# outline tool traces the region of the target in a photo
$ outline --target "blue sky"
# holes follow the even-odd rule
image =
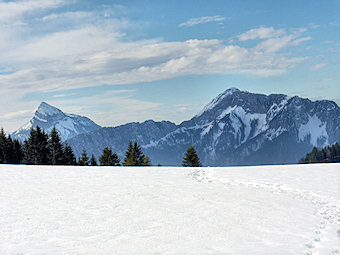
[[[239,1],[203,0],[169,1],[120,0],[115,1],[57,0],[0,1],[0,119],[0,125],[8,131],[13,131],[29,120],[40,102],[45,101],[67,112],[88,116],[102,126],[113,126],[133,121],[143,121],[148,119],[173,121],[177,123],[190,118],[197,113],[213,98],[230,87],[266,94],[277,93],[307,97],[313,100],[328,99],[340,103],[340,1]]]

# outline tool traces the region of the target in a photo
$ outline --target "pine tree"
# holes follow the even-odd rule
[[[37,125],[36,129],[32,128],[28,140],[25,141],[24,148],[24,154],[23,163],[26,164],[40,165],[44,165],[48,164],[48,156],[49,152],[48,143],[48,135],[38,126]]]
[[[13,164],[14,160],[14,144],[12,139],[10,135],[9,134],[7,138],[5,138],[5,163],[8,164]]]
[[[145,162],[144,163],[145,157],[142,151],[141,146],[136,143],[138,142],[135,142],[134,145],[133,149],[135,153],[136,157],[136,166],[143,166]]]
[[[202,166],[200,162],[200,160],[198,156],[194,147],[192,146],[190,146],[185,154],[184,160],[182,161],[182,165],[185,167],[200,167]]]
[[[14,142],[14,155],[13,164],[20,164],[22,162],[23,156],[23,147],[19,140],[15,139]]]
[[[0,164],[3,164],[7,162],[5,162],[6,148],[6,136],[3,128],[1,128],[0,133]]]
[[[71,146],[67,143],[65,143],[64,150],[64,164],[67,165],[77,165],[77,161],[74,153]]]
[[[142,150],[140,145],[138,145],[136,141],[133,146],[131,140],[129,143],[128,149],[126,153],[124,163],[123,165],[126,166],[146,166],[151,165],[150,159],[147,156],[147,160]]]
[[[143,162],[143,166],[151,166],[152,165],[151,162],[150,158],[147,156],[145,156]]]
[[[49,164],[54,165],[61,165],[65,164],[64,153],[64,151],[60,136],[55,126],[54,126],[52,130],[51,130],[49,142],[49,152],[48,156]]]
[[[112,150],[112,148],[106,147],[103,150],[102,154],[99,158],[100,165],[103,166],[118,166],[120,165],[120,161],[118,156],[117,153],[113,153]]]
[[[96,159],[93,153],[91,157],[90,164],[92,166],[97,166],[98,164]]]
[[[136,164],[136,154],[133,147],[132,142],[133,141],[129,141],[128,149],[125,155],[124,166],[135,166]]]
[[[88,155],[87,157],[87,153],[84,147],[81,155],[81,156],[78,161],[78,165],[83,166],[88,166],[90,164],[89,159]]]
[[[38,164],[45,165],[49,164],[48,163],[48,156],[49,152],[48,141],[48,134],[38,126],[36,127],[37,134],[38,154]]]

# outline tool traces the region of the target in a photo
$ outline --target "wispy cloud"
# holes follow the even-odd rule
[[[303,42],[308,41],[312,39],[312,37],[308,36],[309,37],[305,37],[297,39],[292,42],[293,45],[298,45]]]
[[[183,27],[187,26],[188,27],[195,26],[195,25],[207,23],[212,22],[221,22],[229,18],[217,15],[215,16],[207,16],[195,18],[190,19],[187,21],[180,24],[179,23],[179,27]]]
[[[33,113],[32,112],[31,110],[19,110],[21,111],[9,112],[11,113],[6,113],[3,117],[4,120],[13,119],[29,116],[29,115]]]
[[[309,29],[310,28],[315,29],[322,27],[321,26],[320,24],[312,23],[314,22],[308,24]]]
[[[29,1],[24,1],[4,2],[0,2],[0,23],[5,24],[3,23],[8,23],[14,20],[15,21],[19,18],[28,13],[32,13],[36,11],[41,10],[55,8],[62,6],[66,2],[63,0],[27,0]]]
[[[319,79],[318,82],[324,83],[325,82],[329,82],[334,80],[334,78],[322,78],[324,79]]]
[[[283,29],[275,29],[272,27],[258,27],[260,28],[255,28],[248,31],[239,35],[238,38],[239,41],[260,40],[260,42],[253,48],[257,51],[271,52],[272,53],[277,52],[285,48],[298,45],[303,42],[311,39],[311,36],[305,37],[300,37],[305,31],[305,29],[296,29],[289,33],[288,33]]]
[[[340,26],[340,22],[330,22],[329,24],[332,26]]]
[[[258,27],[260,28],[255,28],[248,31],[239,35],[238,38],[241,41],[252,40],[259,39],[263,39],[279,37],[283,35],[285,35],[285,31],[283,29],[279,29],[277,30],[272,27]]]

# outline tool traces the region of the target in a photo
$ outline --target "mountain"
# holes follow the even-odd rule
[[[79,135],[68,140],[68,142],[72,147],[76,155],[80,155],[84,147],[89,155],[94,154],[97,158],[106,146],[111,147],[117,153],[121,160],[123,160],[130,140],[136,141],[139,144],[148,144],[156,141],[175,130],[178,127],[173,123],[168,121],[156,122],[152,120],[148,120],[142,123],[135,122],[115,127],[104,127],[91,132]]]
[[[34,127],[39,126],[49,133],[55,125],[61,137],[65,141],[73,137],[80,134],[89,132],[100,128],[100,126],[95,123],[91,120],[89,118],[73,114],[68,114],[63,112],[59,109],[44,102],[42,102],[39,106],[34,115],[32,119],[25,125],[20,128],[11,135],[15,138],[23,141],[27,139],[29,135],[31,128]]]
[[[308,99],[277,94],[267,96],[262,94],[255,94],[231,88],[216,97],[198,114],[191,119],[180,124],[177,129],[158,140],[143,146],[146,154],[150,155],[152,161],[167,165],[177,165],[181,163],[184,153],[188,146],[194,145],[204,165],[235,165],[268,164],[295,163],[315,146],[322,147],[340,140],[340,109],[335,102],[325,100],[312,102]]]
[[[168,121],[157,122],[150,120],[140,123],[130,123],[116,127],[100,127],[87,118],[71,114],[66,114],[56,108],[44,103],[40,105],[33,118],[28,124],[14,133],[15,137],[26,138],[31,127],[38,125],[48,131],[55,125],[62,136],[71,145],[78,157],[84,147],[89,155],[93,154],[98,157],[106,146],[112,147],[123,161],[129,140],[137,141],[143,147],[143,151],[150,157],[153,164],[172,165],[180,165],[183,159],[185,151],[190,145],[194,145],[203,165],[219,166],[230,165],[274,164],[291,163],[296,163],[315,146],[321,147],[333,144],[340,141],[340,108],[335,102],[326,100],[314,101],[296,96],[292,97],[281,94],[264,95],[252,93],[234,88],[230,88],[219,95],[203,108],[201,112],[189,120],[177,125]]]

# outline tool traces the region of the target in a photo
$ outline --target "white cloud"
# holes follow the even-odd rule
[[[189,19],[189,20],[180,24],[179,23],[179,27],[183,27],[186,26],[188,27],[211,22],[219,22],[223,21],[227,19],[226,17],[222,17],[218,15],[216,16],[207,16],[196,18]]]
[[[18,19],[23,15],[27,13],[31,13],[38,10],[48,9],[55,8],[59,7],[64,4],[64,0],[30,0],[26,1],[18,1],[4,2],[0,2],[0,24],[5,24]]]
[[[289,35],[285,36],[276,38],[271,38],[264,41],[256,45],[255,49],[259,51],[271,52],[273,53],[278,51],[282,49],[287,47],[292,41],[295,37],[295,35]]]
[[[255,28],[248,31],[239,35],[238,38],[241,41],[251,40],[260,39],[264,39],[278,37],[284,35],[285,35],[285,31],[282,29],[277,30],[272,27],[258,27],[260,28]]]
[[[292,42],[293,45],[299,45],[301,43],[312,39],[312,37],[308,36],[309,37],[305,37],[297,39]]]
[[[13,89],[23,88],[30,91],[49,91],[65,89],[78,88],[103,84],[125,84],[146,81],[153,81],[191,74],[228,73],[248,73],[263,76],[281,73],[301,62],[302,58],[291,57],[275,53],[291,42],[291,37],[281,40],[274,39],[262,42],[253,49],[232,45],[224,45],[220,40],[190,40],[182,42],[161,42],[151,41],[121,42],[119,34],[109,34],[97,28],[90,27],[72,31],[57,33],[43,37],[23,45],[14,50],[0,53],[0,57],[7,63],[16,67],[16,72],[0,75],[0,88],[7,87],[9,83]]]

